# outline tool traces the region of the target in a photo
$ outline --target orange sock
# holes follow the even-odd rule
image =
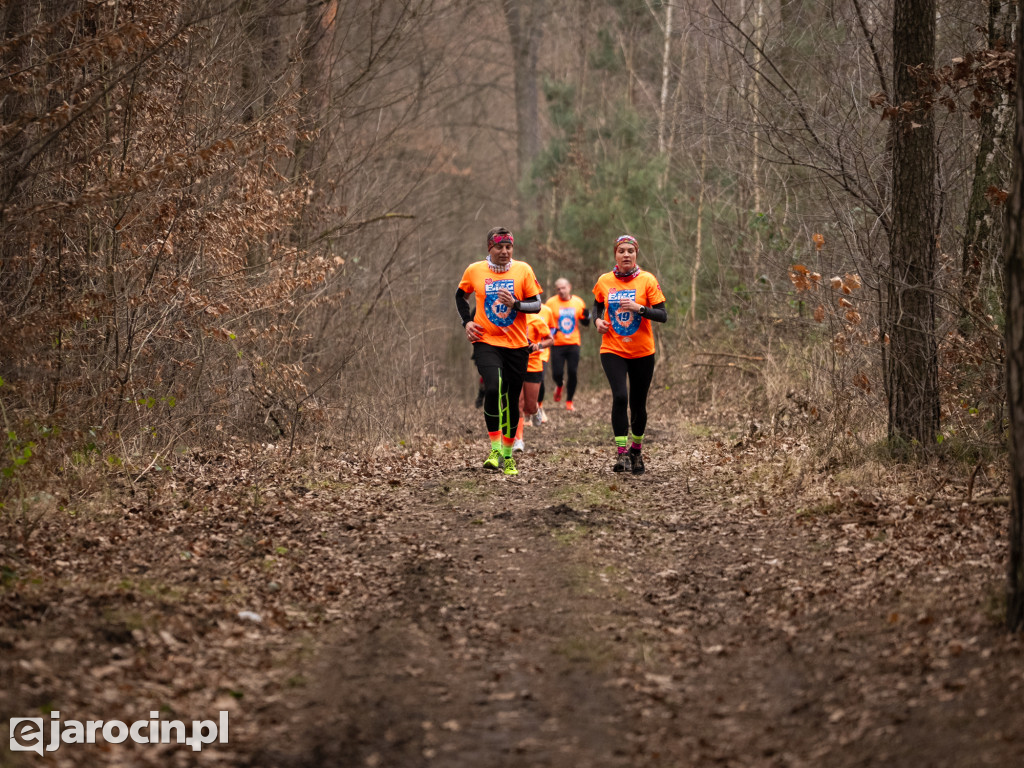
[[[521,416],[516,432],[515,439],[521,440],[523,436],[523,430],[525,419]]]

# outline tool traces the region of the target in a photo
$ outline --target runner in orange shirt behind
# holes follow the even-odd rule
[[[487,258],[467,266],[456,292],[456,304],[468,341],[474,345],[473,358],[484,381],[484,414],[491,450],[483,465],[486,469],[503,470],[505,475],[518,475],[518,470],[512,455],[512,446],[520,418],[519,402],[528,362],[527,314],[537,313],[541,306],[540,294],[542,290],[531,267],[524,262],[513,260],[513,235],[507,228],[493,228],[487,235]],[[467,298],[475,294],[475,308],[471,308]]]
[[[641,450],[647,419],[647,397],[653,376],[655,356],[655,343],[651,322],[667,321],[666,299],[655,276],[637,266],[638,242],[632,235],[623,235],[616,240],[614,248],[615,268],[601,276],[593,289],[595,326],[602,335],[601,362],[611,387],[613,399],[611,416],[617,456],[613,472],[630,471],[634,474],[644,474],[645,466]],[[631,428],[632,444],[626,448]]]
[[[567,411],[574,412],[573,398],[577,387],[581,344],[580,326],[589,326],[590,313],[581,297],[572,294],[572,285],[566,278],[558,278],[555,283],[557,294],[544,303],[555,313],[556,329],[551,358],[552,377],[556,387],[553,400],[557,403],[561,401],[563,390],[563,372],[567,366],[568,372],[565,393],[565,407]]]
[[[548,419],[544,411],[543,404],[546,388],[546,377],[551,356],[551,346],[546,346],[541,351],[541,359],[543,366],[541,381],[537,401],[538,405],[537,412],[532,415],[532,423],[537,426],[547,423]],[[556,327],[557,321],[554,311],[547,304],[543,304],[538,314],[546,321],[550,335],[553,339]]]
[[[538,398],[544,375],[544,363],[543,358],[553,341],[549,326],[542,313],[527,316],[527,328],[530,352],[527,371],[522,391],[520,405],[521,416],[512,449],[514,451],[524,451],[523,428],[528,419],[536,415],[539,407]]]

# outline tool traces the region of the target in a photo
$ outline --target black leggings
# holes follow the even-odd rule
[[[566,401],[572,401],[577,387],[578,378],[577,374],[580,357],[580,345],[575,345],[552,346],[551,360],[553,380],[556,386],[561,387],[563,383],[563,366],[568,362],[568,376],[566,394]]]
[[[474,345],[473,357],[483,381],[484,395],[484,414],[488,432],[497,432],[501,428],[499,407],[501,401],[507,394],[507,403],[509,411],[509,423],[506,430],[503,434],[510,439],[514,437],[520,419],[519,401],[529,358],[529,347],[513,349],[489,345],[477,341]],[[502,386],[499,399],[499,379]]]
[[[653,354],[645,357],[629,359],[610,353],[601,353],[601,361],[612,391],[612,420],[613,432],[616,437],[627,436],[631,428],[633,436],[643,436],[646,428],[647,416],[646,402],[653,376],[655,358]]]

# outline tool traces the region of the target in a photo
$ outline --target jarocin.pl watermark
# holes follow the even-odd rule
[[[46,718],[39,717],[33,718],[16,717],[10,719],[10,751],[33,751],[43,756],[44,752],[54,752],[63,744],[96,744],[97,735],[101,735],[105,742],[117,744],[130,740],[138,744],[185,744],[200,752],[205,745],[216,743],[228,744],[228,711],[220,711],[218,720],[191,721],[191,734],[187,735],[186,723],[180,720],[161,720],[158,711],[150,711],[150,720],[139,720],[129,724],[116,720],[73,720],[61,721],[59,711],[51,711],[49,721],[49,741],[44,738]]]

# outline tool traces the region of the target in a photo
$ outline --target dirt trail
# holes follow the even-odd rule
[[[375,551],[342,529],[335,543],[365,559],[381,558],[376,594],[342,626],[306,670],[315,683],[261,713],[265,725],[251,764],[262,766],[763,766],[947,766],[1024,764],[1022,642],[1001,632],[990,603],[1001,576],[1001,510],[897,502],[838,490],[831,478],[794,478],[792,455],[805,448],[777,438],[744,439],[723,432],[698,438],[656,420],[649,430],[649,472],[641,477],[613,475],[601,400],[584,403],[581,418],[554,411],[549,426],[528,429],[522,475],[512,480],[477,469],[482,447],[472,438],[444,451],[449,465],[393,481],[397,498],[375,524],[386,530],[391,552]]]

